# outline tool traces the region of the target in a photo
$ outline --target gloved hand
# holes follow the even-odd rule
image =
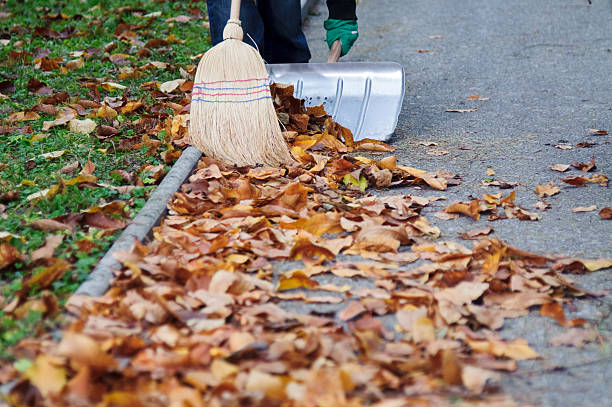
[[[358,27],[357,20],[328,19],[324,23],[324,27],[327,31],[326,40],[330,49],[331,49],[333,43],[337,40],[341,41],[342,48],[341,57],[347,54],[358,37]]]

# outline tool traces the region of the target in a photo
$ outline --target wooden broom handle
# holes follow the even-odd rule
[[[342,49],[341,41],[340,40],[336,40],[332,45],[332,46],[329,53],[328,59],[328,63],[333,63],[338,61],[341,55]]]
[[[236,20],[240,20],[240,12],[241,0],[232,0],[231,3],[230,15],[230,19]]]

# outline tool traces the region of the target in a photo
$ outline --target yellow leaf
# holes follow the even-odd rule
[[[63,149],[65,150],[60,150],[42,154],[39,155],[40,158],[53,159],[58,158],[65,154],[67,150]]]
[[[117,112],[112,108],[106,105],[104,105],[100,107],[96,113],[96,117],[101,118],[113,118],[117,116]]]
[[[101,85],[103,88],[104,89],[108,91],[117,90],[121,90],[126,89],[126,86],[117,83],[111,82],[103,82]]]
[[[32,385],[38,388],[38,389],[44,397],[59,393],[63,388],[67,382],[65,369],[58,366],[57,362],[50,356],[44,355],[40,355],[35,361],[33,365],[24,373],[24,377],[28,379]]]

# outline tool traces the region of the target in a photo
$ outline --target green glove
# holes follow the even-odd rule
[[[358,27],[357,20],[349,20],[329,19],[324,22],[324,27],[327,31],[326,40],[330,49],[333,43],[337,40],[341,41],[342,48],[341,57],[347,54],[358,37]]]

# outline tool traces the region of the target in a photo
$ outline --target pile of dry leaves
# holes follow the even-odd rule
[[[452,174],[426,172],[397,164],[394,155],[376,161],[352,154],[361,149],[390,152],[388,145],[370,140],[354,142],[349,131],[331,120],[321,107],[303,108],[303,102],[292,98],[292,88],[277,87],[273,90],[292,152],[299,164],[289,168],[231,168],[206,157],[172,201],[170,213],[154,231],[154,239],[118,256],[123,265],[107,294],[100,298],[72,296],[66,308],[76,316],[57,341],[51,337],[20,343],[15,355],[35,361],[23,374],[8,365],[0,369],[0,380],[12,385],[7,401],[16,405],[183,406],[371,406],[446,405],[458,400],[489,405],[514,405],[506,396],[499,395],[494,384],[500,373],[516,370],[516,361],[539,357],[523,339],[504,340],[496,333],[506,319],[524,315],[533,307],[567,327],[582,327],[587,321],[565,319],[562,305],[577,295],[600,296],[575,286],[563,272],[583,273],[611,265],[604,260],[591,262],[574,259],[555,259],[515,249],[496,239],[478,238],[470,249],[456,242],[434,240],[441,234],[420,213],[432,200],[414,195],[373,196],[363,192],[367,186],[419,185],[441,190],[460,181]],[[315,304],[345,304],[337,314],[291,312],[296,302]],[[323,275],[368,280],[370,289],[318,282]],[[485,201],[477,205],[457,204],[446,211],[476,216],[487,209]],[[517,216],[512,197],[488,197],[508,213]],[[300,260],[294,270],[277,275],[275,261]],[[573,331],[587,340],[586,328]]]

